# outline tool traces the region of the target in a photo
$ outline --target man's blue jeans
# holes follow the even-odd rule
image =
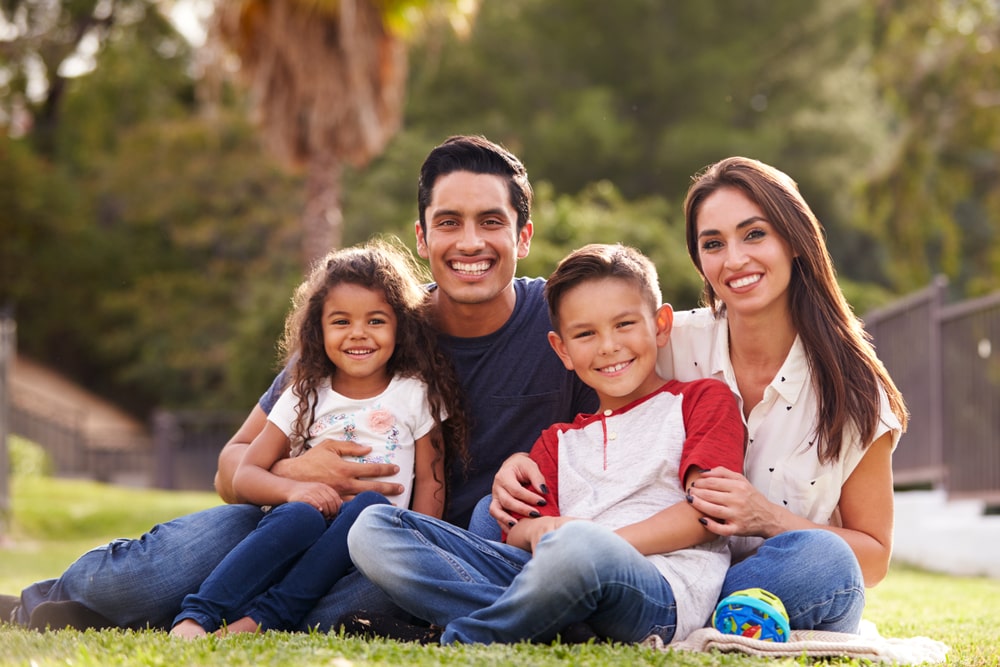
[[[515,547],[485,539],[440,520],[390,506],[380,505],[367,508],[357,519],[348,537],[351,556],[359,570],[384,590],[401,608],[433,624],[445,626],[441,643],[511,643],[523,640],[550,642],[567,626],[584,620],[597,635],[631,643],[655,633],[668,643],[672,640],[676,624],[676,608],[672,590],[655,566],[612,530],[588,521],[573,521],[542,537],[533,555]]]
[[[99,613],[121,627],[143,628],[149,626],[167,629],[180,610],[183,597],[195,592],[223,558],[256,528],[262,517],[261,508],[251,505],[221,505],[156,525],[139,539],[119,539],[85,553],[58,578],[38,582],[23,590],[16,621],[26,625],[32,611],[43,602],[76,601]],[[323,630],[332,629],[343,614],[359,610],[399,615],[400,611],[385,595],[355,570],[338,582],[304,619],[299,629],[318,627]]]
[[[330,522],[317,510],[307,503],[293,502],[279,505],[264,516],[254,531],[230,552],[204,582],[197,593],[184,597],[181,613],[174,619],[174,624],[186,619],[192,619],[208,632],[216,631],[224,621],[234,621],[246,616],[255,621],[262,630],[293,630],[327,591],[353,568],[347,548],[347,534],[360,512],[372,504],[389,504],[389,500],[380,494],[368,491],[343,504],[337,516]]]
[[[854,553],[842,538],[828,530],[812,529],[787,532],[766,540],[754,555],[734,565],[729,569],[723,585],[721,598],[743,589],[758,587],[766,589],[780,598],[789,614],[791,628],[798,630],[810,629],[852,633],[858,632],[865,603],[865,591],[863,577]],[[477,504],[470,523],[470,530],[490,539],[500,540],[499,528],[488,512],[490,497],[486,496]]]

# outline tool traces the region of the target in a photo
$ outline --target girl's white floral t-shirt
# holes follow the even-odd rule
[[[316,418],[309,428],[306,446],[311,447],[325,440],[346,441],[372,447],[372,451],[364,457],[343,457],[349,460],[363,462],[392,463],[399,466],[399,473],[385,481],[403,484],[405,492],[390,499],[399,507],[409,507],[413,484],[415,460],[415,441],[429,433],[434,428],[434,420],[428,404],[426,383],[418,379],[396,376],[379,396],[363,399],[351,399],[332,390],[327,383],[320,391],[315,412]],[[295,421],[298,398],[291,388],[285,390],[267,417],[288,436]]]

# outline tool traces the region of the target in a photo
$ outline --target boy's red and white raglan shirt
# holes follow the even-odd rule
[[[723,466],[738,473],[742,471],[746,431],[734,397],[726,384],[712,379],[689,382],[667,381],[659,390],[620,409],[578,416],[572,424],[557,424],[544,431],[529,453],[549,485],[548,505],[538,508],[543,515],[575,517],[590,520],[614,530],[643,520],[676,503],[685,502],[684,475],[692,466],[701,469]],[[647,556],[671,586],[677,602],[677,639],[703,626],[715,607],[730,560],[726,539],[719,538],[711,542],[675,552]]]

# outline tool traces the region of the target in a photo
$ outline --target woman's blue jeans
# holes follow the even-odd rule
[[[584,620],[598,636],[629,642],[639,641],[652,634],[659,634],[666,643],[672,640],[677,619],[673,591],[654,565],[610,529],[587,521],[573,521],[542,537],[533,555],[515,547],[485,539],[447,523],[410,511],[382,505],[368,508],[357,518],[348,538],[352,559],[365,576],[385,591],[400,607],[417,617],[445,627],[441,643],[511,643],[523,640],[550,642],[567,626]]]
[[[865,587],[860,567],[852,550],[842,538],[828,530],[813,529],[786,532],[765,541],[755,554],[730,568],[724,581],[721,598],[741,589],[757,587],[766,589],[780,598],[789,614],[791,629],[803,630],[809,629],[853,633],[858,632],[865,603]],[[469,529],[491,539],[500,539],[500,530],[488,512],[490,497],[486,496],[476,505]]]
[[[322,596],[353,567],[347,548],[347,534],[358,515],[364,508],[374,504],[390,504],[383,495],[368,491],[343,504],[337,516],[329,524],[321,513],[309,504],[296,502],[279,505],[264,516],[255,530],[229,553],[208,577],[197,592],[184,598],[181,612],[174,620],[174,624],[186,619],[192,619],[208,632],[216,631],[223,622],[248,617],[257,623],[261,630],[294,629]]]

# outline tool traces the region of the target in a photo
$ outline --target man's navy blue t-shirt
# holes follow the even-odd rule
[[[544,429],[555,423],[570,422],[581,412],[592,413],[597,409],[596,394],[564,366],[548,343],[547,334],[551,327],[543,294],[545,279],[518,278],[514,282],[516,301],[512,315],[500,329],[487,336],[468,338],[445,335],[439,337],[444,352],[451,358],[462,386],[470,421],[470,464],[467,473],[456,463],[449,472],[449,493],[444,519],[466,528],[476,503],[490,492],[494,475],[504,460],[515,452],[528,451]],[[284,370],[258,402],[265,412],[269,412],[280,393],[285,380]]]

